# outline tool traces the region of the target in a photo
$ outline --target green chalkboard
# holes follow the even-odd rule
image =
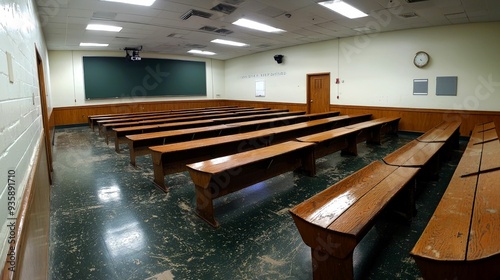
[[[86,99],[123,98],[157,96],[206,96],[206,73],[205,62],[189,61],[165,59],[159,59],[143,58],[139,61],[130,61],[123,57],[83,57],[84,82]]]

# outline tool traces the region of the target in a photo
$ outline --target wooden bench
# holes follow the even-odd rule
[[[168,110],[158,111],[139,112],[133,113],[123,114],[119,114],[108,116],[102,116],[92,117],[91,127],[98,126],[98,121],[100,121],[132,118],[147,116],[162,115],[168,114],[175,115],[186,115],[207,112],[207,113],[218,112],[224,112],[228,113],[232,112],[252,110],[259,110],[258,108],[250,107],[243,107],[231,106],[225,107],[211,107],[207,108],[187,109]]]
[[[353,258],[353,252],[356,246],[373,225],[377,216],[391,202],[402,199],[406,201],[404,212],[409,217],[413,216],[414,203],[413,192],[415,185],[415,177],[419,169],[386,165],[378,160],[372,163],[289,210],[304,243],[311,248],[313,279],[354,279]]]
[[[298,117],[306,112],[294,111],[292,112],[282,112],[243,116],[241,117],[219,118],[198,120],[185,122],[181,122],[165,123],[153,125],[143,125],[127,127],[114,128],[112,129],[110,138],[114,138],[115,144],[115,151],[120,152],[120,143],[129,143],[126,137],[132,135],[156,132],[161,132],[178,129],[201,127],[207,125],[226,124],[230,125],[235,124],[232,126],[238,127],[239,131],[237,132],[243,132],[241,128],[243,126],[252,126],[239,121],[243,119],[246,120],[251,119],[256,122],[270,122],[277,117],[284,116],[291,118]]]
[[[157,132],[128,135],[124,137],[129,149],[130,157],[130,163],[136,167],[136,157],[149,154],[149,148],[147,147],[174,143],[177,141],[183,141],[234,134],[282,126],[289,124],[293,124],[313,118],[320,117],[316,115],[311,116],[307,115],[296,115],[281,118],[261,119],[252,121],[232,123],[221,125],[215,125],[189,129],[163,131]],[[334,114],[321,114],[324,116],[336,115]],[[115,138],[115,150],[117,149]]]
[[[197,120],[207,118],[210,116],[219,117],[234,116],[235,112],[213,111],[208,112],[202,112],[178,114],[165,114],[152,116],[142,117],[136,117],[129,119],[104,120],[98,121],[99,131],[100,135],[107,135],[112,128],[127,127],[138,125],[156,124],[163,123],[173,122],[179,120]]]
[[[435,127],[429,130],[425,133],[417,138],[418,141],[423,142],[444,142],[444,153],[449,157],[452,150],[459,147],[460,128],[461,122],[454,121],[456,122],[443,122]]]
[[[431,129],[418,138],[412,141],[382,159],[386,164],[398,166],[414,167],[418,167],[422,168],[422,177],[436,178],[438,174],[440,155],[449,151],[449,147],[458,145],[458,134],[460,123],[453,122],[451,123],[444,123]]]
[[[193,140],[234,134],[238,133],[238,126],[216,125],[211,126],[206,126],[200,127],[166,131],[131,135],[126,136],[126,141],[129,147],[130,159],[130,163],[134,166],[136,166],[136,157],[149,154],[149,147]]]
[[[165,175],[172,174],[186,170],[186,164],[218,157],[253,149],[259,148],[270,145],[293,140],[298,137],[344,125],[348,125],[350,122],[359,120],[371,115],[356,116],[352,117],[344,115],[324,119],[320,119],[286,126],[244,133],[196,140],[164,145],[148,147],[152,155],[154,174],[154,181],[157,186],[164,191],[168,191],[165,181]]]
[[[340,151],[344,154],[357,155],[357,143],[364,141],[371,143],[380,144],[382,131],[389,133],[397,133],[398,129],[397,129],[400,118],[381,118],[367,121],[314,134],[298,138],[296,140],[303,142],[309,142],[316,143],[315,150],[315,157],[320,158],[335,152]],[[387,126],[387,129],[382,129]]]
[[[88,118],[89,127],[93,128],[93,126],[97,124],[97,120],[103,119],[107,119],[125,117],[137,115],[146,115],[150,114],[154,115],[155,114],[169,112],[173,113],[184,112],[204,111],[219,110],[230,110],[240,108],[252,108],[250,107],[240,107],[232,105],[228,106],[208,107],[201,108],[181,109],[170,110],[148,111],[135,112],[123,113],[116,113],[102,114],[90,115],[86,118]]]
[[[214,227],[220,226],[214,216],[213,200],[228,194],[281,174],[301,168],[306,171],[309,176],[315,176],[315,163],[313,153],[313,143],[302,143],[294,141],[290,141],[274,145],[249,151],[212,159],[187,165],[188,170],[195,185],[196,203],[196,213],[209,224]]]
[[[240,133],[270,128],[283,126],[297,123],[301,122],[314,120],[338,116],[341,113],[337,111],[331,111],[333,112],[328,112],[309,114],[301,115],[303,114],[298,115],[280,118],[275,118],[270,120],[264,119],[254,120],[234,123],[222,122],[230,126],[234,125],[239,127],[239,131]],[[221,120],[214,120],[217,122],[221,122]]]
[[[236,122],[242,119],[248,119],[271,118],[273,114],[298,114],[296,113],[291,113],[283,109],[275,109],[271,110],[249,110],[241,112],[231,112],[212,114],[202,114],[194,116],[183,116],[155,119],[157,120],[148,120],[132,122],[116,123],[109,123],[102,126],[104,129],[106,139],[106,143],[110,137],[114,135],[113,130],[114,128],[127,127],[139,126],[153,124],[151,125],[160,124],[178,122],[201,120],[206,120],[210,119],[214,122],[225,119],[228,122],[232,121]],[[218,122],[214,124],[221,124],[224,122]]]
[[[487,129],[492,123],[476,126],[453,176],[434,213],[416,244],[410,252],[425,279],[500,279],[500,153],[500,145],[495,129]]]

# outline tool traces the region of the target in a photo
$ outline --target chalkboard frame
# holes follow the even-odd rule
[[[206,63],[202,61],[190,61],[169,59],[147,58],[143,58],[139,61],[130,61],[123,57],[87,56],[83,56],[84,87],[85,97],[86,100],[144,97],[152,97],[207,96],[206,67]]]

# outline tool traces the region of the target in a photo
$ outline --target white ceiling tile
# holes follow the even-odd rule
[[[66,0],[55,9],[48,6],[49,1],[37,1],[39,15],[44,19],[42,27],[49,50],[55,49],[80,50],[79,44],[83,39],[91,41],[105,41],[111,44],[108,49],[121,49],[125,46],[144,45],[146,50],[185,55],[189,45],[203,45],[218,52],[215,58],[222,60],[266,50],[270,50],[304,43],[320,41],[359,34],[354,28],[371,28],[379,32],[469,22],[500,21],[500,0],[432,0],[410,4],[403,0],[348,0],[349,3],[370,14],[368,17],[352,20],[348,19],[317,4],[316,0],[247,0],[236,6],[234,13],[227,15],[221,12],[209,10],[214,6],[225,1],[189,0],[158,0],[150,7],[144,7],[93,0]],[[232,25],[234,21],[241,17],[246,17],[263,22],[288,31],[281,34],[259,32]],[[85,27],[90,22],[105,23],[122,26],[123,30],[118,33],[108,34],[86,31]],[[209,42],[215,38],[225,38],[248,43],[249,47],[237,48],[215,45]],[[208,19],[193,16],[187,20],[181,20],[181,16],[191,9],[197,9],[214,14]],[[233,33],[225,36],[211,32],[200,31],[201,26],[230,29]],[[417,13],[417,18],[401,18],[400,13]],[[100,19],[91,17],[99,14],[108,16]],[[177,38],[167,37],[172,34],[177,34]]]

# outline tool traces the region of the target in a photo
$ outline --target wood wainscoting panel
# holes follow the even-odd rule
[[[45,146],[45,137],[42,132],[39,144],[35,151],[36,155],[34,165],[29,175],[28,182],[23,195],[16,221],[15,263],[11,264],[8,255],[6,260],[2,275],[2,280],[29,279],[48,279],[49,240],[50,202],[50,193],[49,172],[47,162],[47,156]],[[8,269],[15,265],[15,271]]]
[[[79,106],[59,107],[53,108],[54,120],[55,126],[83,124],[88,122],[88,115],[107,114],[142,112],[152,111],[171,110],[197,108],[224,106],[226,102],[223,100],[180,100],[161,102],[146,102],[128,103],[106,104],[97,105]]]
[[[330,105],[330,111],[340,111],[341,114],[359,114],[372,113],[372,118],[389,117],[402,117],[399,126],[399,130],[403,131],[416,132],[422,133],[437,125],[443,121],[461,121],[460,135],[468,137],[476,124],[493,121],[500,122],[500,112],[486,111],[464,111],[432,109],[412,108],[375,107],[365,106],[341,105]]]
[[[287,109],[290,111],[304,111],[304,113],[307,109],[306,104],[296,103],[274,102],[256,101],[234,100],[225,100],[225,101],[224,105],[229,106],[234,105],[232,106],[249,107],[258,107],[276,109]]]

